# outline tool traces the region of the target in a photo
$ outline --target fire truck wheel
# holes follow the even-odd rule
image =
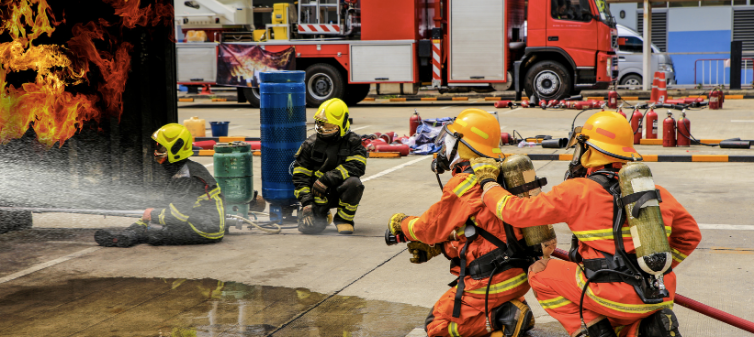
[[[343,99],[345,103],[349,106],[355,105],[360,102],[365,98],[366,98],[369,93],[370,89],[370,84],[348,84],[346,88],[346,92]]]
[[[547,60],[537,63],[528,70],[526,76],[525,87],[526,95],[531,97],[532,93],[536,93],[539,99],[545,99],[547,100],[564,98],[570,95],[572,88],[572,80],[571,75],[567,69],[561,63],[554,61]]]
[[[309,107],[318,107],[324,102],[332,98],[342,98],[345,90],[344,81],[339,71],[334,67],[328,64],[323,63],[320,63],[309,66],[306,70],[306,102]]]
[[[246,99],[253,108],[259,108],[260,104],[261,96],[258,88],[243,88],[243,93]]]

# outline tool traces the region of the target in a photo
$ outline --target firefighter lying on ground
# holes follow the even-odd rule
[[[666,189],[655,185],[645,164],[627,162],[642,159],[633,147],[633,131],[624,118],[615,112],[598,112],[590,117],[581,129],[575,131],[571,141],[577,148],[567,174],[567,180],[534,198],[524,199],[513,196],[494,181],[498,174],[492,161],[486,159],[472,160],[479,183],[484,187],[483,201],[489,211],[494,212],[498,218],[515,227],[522,227],[565,222],[573,232],[574,237],[571,257],[582,264],[546,258],[536,262],[530,269],[529,282],[541,306],[562,324],[571,336],[609,337],[614,336],[680,336],[677,319],[671,310],[676,288],[676,275],[671,271],[693,251],[701,240],[701,234],[695,220]],[[646,252],[663,250],[651,259],[646,259]],[[645,168],[645,175],[633,176],[628,172],[640,172],[637,168]],[[626,224],[625,205],[631,210]],[[653,231],[653,236],[638,238]],[[583,303],[583,321],[579,316]]]
[[[314,116],[316,133],[305,140],[296,153],[293,174],[294,194],[301,204],[298,227],[299,231],[306,234],[315,234],[324,230],[331,220],[330,209],[337,208],[337,212],[332,220],[340,234],[352,234],[354,230],[354,217],[364,189],[360,179],[365,171],[367,150],[362,146],[360,136],[350,131],[348,108],[341,99],[330,99],[321,105]]]
[[[170,201],[166,204],[146,209],[140,220],[125,229],[108,229],[98,230],[95,234],[95,240],[99,245],[109,247],[130,247],[140,243],[148,243],[152,245],[177,245],[221,242],[225,232],[224,200],[220,189],[215,180],[204,166],[189,159],[193,154],[191,133],[183,125],[172,123],[159,128],[151,137],[157,142],[153,159],[160,164],[170,178],[165,189],[165,199]]]
[[[469,164],[471,158],[498,158],[502,156],[499,146],[500,128],[496,118],[487,112],[479,109],[467,109],[460,113],[453,123],[445,126],[437,139],[437,145],[442,147],[432,167],[437,175],[448,169],[454,175],[443,188],[441,200],[433,205],[419,217],[397,213],[392,216],[388,225],[392,234],[401,236],[410,241],[409,250],[414,256],[410,262],[421,263],[442,253],[451,260],[451,273],[458,277],[457,282],[434,305],[427,319],[425,328],[429,336],[487,336],[493,331],[503,330],[506,336],[521,336],[534,325],[533,315],[523,297],[529,289],[526,270],[535,259],[527,252],[515,250],[516,245],[507,245],[512,240],[520,241],[523,237],[521,230],[504,226],[494,213],[486,209],[481,200],[482,191]]]

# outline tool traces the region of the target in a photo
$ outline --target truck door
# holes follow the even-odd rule
[[[594,67],[596,60],[596,52],[598,48],[597,34],[598,30],[598,21],[593,17],[593,13],[597,13],[596,6],[593,0],[548,0],[548,10],[546,23],[547,47],[560,47],[570,55],[578,67]]]
[[[470,83],[475,82],[506,81],[506,49],[507,43],[506,28],[505,1],[499,0],[450,0],[450,61],[449,82],[461,82]]]

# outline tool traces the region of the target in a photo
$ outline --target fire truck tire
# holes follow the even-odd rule
[[[11,231],[24,229],[32,227],[32,216],[31,212],[23,211],[0,211],[0,234]]]
[[[346,92],[343,99],[345,103],[349,106],[355,105],[360,102],[365,98],[366,98],[369,93],[370,89],[370,84],[348,84],[346,88]]]
[[[526,74],[525,85],[525,89],[527,96],[531,96],[535,92],[540,100],[545,99],[547,100],[564,98],[570,96],[572,89],[572,76],[565,66],[558,62],[549,60],[545,60],[537,63],[530,68]]]
[[[259,108],[260,106],[260,102],[261,98],[260,93],[258,88],[243,88],[243,92],[244,96],[251,106],[251,107],[255,108]]]
[[[316,108],[326,101],[332,98],[343,98],[346,90],[344,80],[341,74],[334,66],[323,63],[319,63],[309,66],[306,70],[306,77],[305,81],[306,89],[306,98],[307,106]]]

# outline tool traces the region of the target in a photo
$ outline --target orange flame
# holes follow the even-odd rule
[[[71,28],[73,37],[64,45],[34,45],[34,40],[45,34],[50,38],[58,25],[46,0],[0,0],[0,8],[8,8],[6,12],[0,11],[0,35],[7,32],[13,41],[0,44],[0,143],[6,143],[12,139],[21,138],[31,124],[39,142],[51,148],[58,141],[60,146],[69,139],[89,121],[99,122],[103,115],[121,117],[123,109],[122,98],[130,67],[132,44],[122,41],[121,36],[110,33],[105,27],[118,27],[131,29],[137,26],[148,27],[163,25],[170,27],[172,23],[173,7],[168,4],[159,3],[140,8],[140,0],[103,0],[115,9],[115,14],[121,18],[116,24],[101,19],[97,22],[77,23]],[[90,63],[96,66],[103,78],[101,82],[93,84],[99,94],[85,94],[66,91],[67,87],[89,82]],[[18,89],[7,82],[7,73],[33,70],[36,74],[34,83],[24,83]],[[94,45],[95,40],[107,41],[113,52],[98,50]]]

